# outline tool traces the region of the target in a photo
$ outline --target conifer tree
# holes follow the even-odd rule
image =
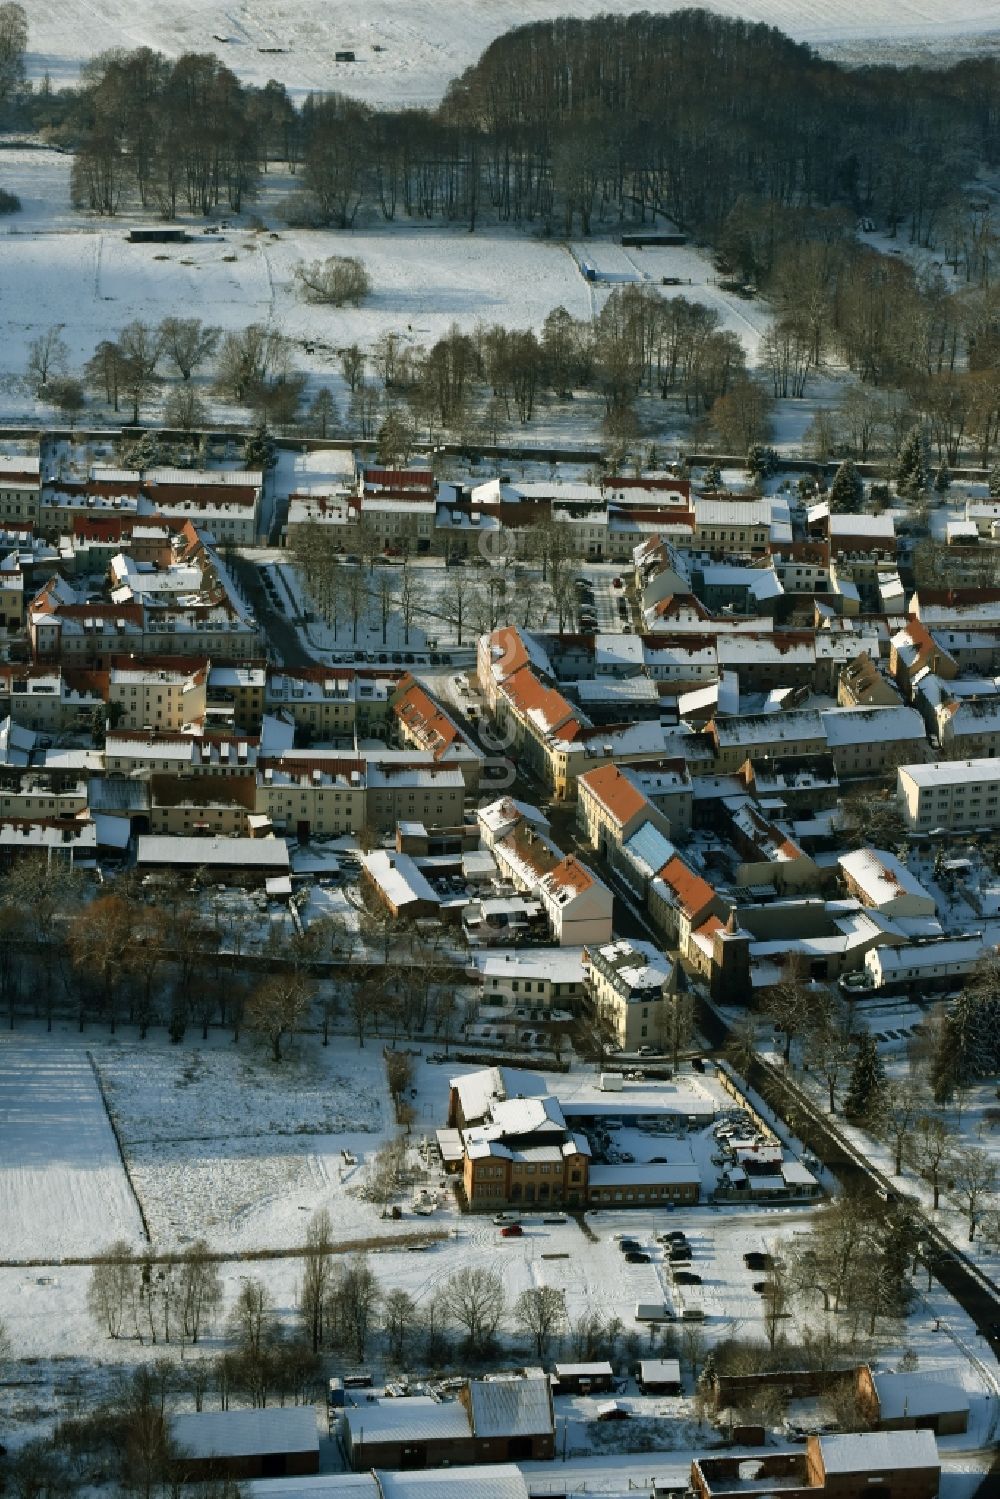
[[[859,1037],[848,1090],[844,1100],[844,1114],[848,1119],[861,1120],[869,1118],[875,1111],[885,1078],[884,1068],[878,1053],[874,1039],[869,1032],[863,1032]]]
[[[839,513],[856,511],[863,500],[864,488],[862,479],[854,463],[849,458],[841,463],[833,479],[829,494],[830,512]]]
[[[928,444],[924,430],[918,425],[913,428],[904,440],[897,456],[895,474],[897,490],[900,495],[909,498],[917,498],[927,490],[930,481]]]

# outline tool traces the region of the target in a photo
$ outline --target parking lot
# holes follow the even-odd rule
[[[612,565],[583,566],[574,581],[574,597],[576,605],[576,623],[586,632],[615,633],[631,627],[631,615],[627,608],[625,585],[628,580],[626,574]],[[621,586],[614,586],[617,578]]]

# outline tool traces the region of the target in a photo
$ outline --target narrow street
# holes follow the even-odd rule
[[[279,664],[290,666],[310,666],[318,664],[303,646],[294,626],[286,614],[273,608],[266,594],[256,565],[238,551],[229,559],[229,563],[249,598],[258,622],[264,629]]]

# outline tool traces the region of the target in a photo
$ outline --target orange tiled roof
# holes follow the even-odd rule
[[[601,804],[619,826],[624,826],[632,817],[646,809],[647,799],[621,771],[616,765],[610,764],[580,775],[579,781]]]
[[[682,911],[690,918],[707,907],[715,897],[714,889],[678,856],[674,855],[659,873],[659,877],[672,890]]]

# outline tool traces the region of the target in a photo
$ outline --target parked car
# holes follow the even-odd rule
[[[650,1256],[646,1253],[639,1250],[629,1251],[625,1254],[625,1259],[627,1263],[636,1264],[647,1264],[651,1263]]]
[[[679,1285],[702,1285],[702,1278],[698,1273],[682,1270],[678,1270],[673,1277],[674,1281]]]
[[[632,1252],[638,1252],[641,1247],[637,1240],[630,1238],[623,1238],[619,1243],[619,1249],[624,1254]]]
[[[649,1057],[656,1056],[658,1052],[655,1046],[648,1044],[643,1044],[638,1049],[638,1055],[642,1057]]]
[[[518,1237],[523,1235],[523,1230],[522,1225],[518,1222],[512,1222],[504,1225],[501,1229],[501,1237]]]

